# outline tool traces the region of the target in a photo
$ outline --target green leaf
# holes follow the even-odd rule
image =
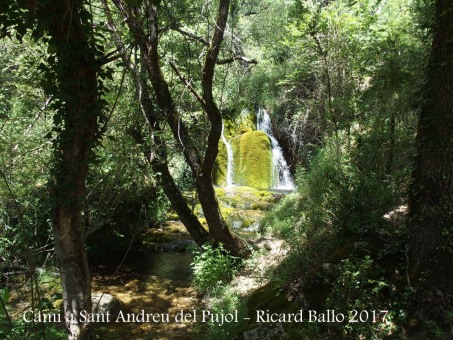
[[[5,304],[7,303],[10,297],[10,294],[8,288],[5,288],[0,290],[0,296],[1,298]]]

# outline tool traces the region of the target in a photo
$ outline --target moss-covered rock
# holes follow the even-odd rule
[[[235,135],[238,135],[253,131],[255,131],[257,126],[256,121],[256,114],[254,110],[251,111],[247,110],[243,110],[238,116],[235,120],[235,125],[236,127],[235,131]]]
[[[233,188],[223,188],[219,187],[215,188],[215,192],[218,199],[221,204],[231,207],[246,209],[255,209],[251,206],[259,204],[263,206],[268,207],[276,203],[279,199],[275,199],[275,194],[269,191],[265,190],[260,190],[250,187],[246,187],[236,186]]]
[[[264,132],[258,131],[250,131],[239,136],[235,137],[231,141],[233,152],[233,180],[235,184],[257,188],[268,188],[271,186],[272,174],[272,164],[271,143],[268,136]]]
[[[232,120],[232,118],[228,117],[224,117],[223,120],[223,132],[226,139],[228,140],[239,134],[238,131],[238,124],[239,124],[237,120]]]
[[[243,110],[240,114],[233,118],[233,113],[223,118],[223,132],[226,139],[229,140],[244,133],[256,130],[256,115],[254,111]],[[218,153],[213,170],[213,176],[214,184],[218,186],[226,186],[226,181],[228,158],[226,147],[222,140],[219,140]]]
[[[214,185],[221,186],[225,186],[226,184],[227,170],[228,159],[227,150],[225,144],[220,139],[218,147],[218,153],[213,169],[213,179]]]

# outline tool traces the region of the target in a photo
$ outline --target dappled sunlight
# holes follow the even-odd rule
[[[126,264],[120,270],[111,282],[108,273],[115,270],[115,268],[93,268],[93,291],[111,294],[122,302],[122,309],[125,313],[133,313],[137,316],[143,309],[145,313],[154,313],[158,314],[167,313],[174,315],[181,310],[190,310],[195,308],[196,293],[190,286],[190,264],[192,256],[190,253],[176,253],[170,252],[137,254],[133,258],[128,259]],[[107,325],[99,324],[99,334],[107,338],[116,339],[131,335],[138,338],[149,339],[168,339],[168,334],[179,339],[193,339],[192,324],[188,323],[162,322],[138,322],[136,323],[111,323]]]

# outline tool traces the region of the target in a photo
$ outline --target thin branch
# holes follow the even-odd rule
[[[241,55],[237,55],[226,59],[220,60],[219,59],[216,63],[219,65],[231,63],[235,61],[240,61],[244,62],[248,64],[256,64],[258,63],[256,59],[250,59]]]
[[[101,135],[105,132],[107,131],[107,127],[110,120],[116,108],[118,100],[122,91],[124,83],[126,71],[124,68],[120,84],[120,86],[117,93],[113,104],[109,114],[106,119],[105,122],[101,128],[100,127],[99,134]],[[119,54],[118,57],[121,57],[121,54]]]
[[[114,54],[107,57],[102,58],[101,63],[101,65],[105,65],[109,63],[119,59],[121,58],[121,54]]]
[[[196,98],[200,103],[205,110],[206,108],[206,103],[204,99],[202,97],[193,87],[188,80],[184,77],[176,66],[171,60],[169,63],[172,68],[175,72],[179,78],[183,83],[190,91]]]
[[[185,31],[174,25],[170,28],[189,38],[193,40],[201,43],[204,45],[209,47],[210,46],[209,42],[205,39],[194,34],[190,32]]]
[[[10,186],[7,178],[4,172],[0,169],[0,175],[3,179],[5,183],[11,197],[13,201],[18,214],[19,221],[22,225],[22,220],[23,212],[17,200],[15,195]]]
[[[140,97],[140,99],[144,90],[141,82],[139,73],[138,72],[137,65],[133,63],[131,59],[133,51],[128,55],[123,41],[118,33],[118,29],[114,21],[109,7],[106,0],[101,0],[108,20],[108,26],[114,39],[117,48],[121,55],[121,58],[123,62],[123,66],[127,69],[132,76]],[[151,135],[153,134],[153,128],[151,123],[147,116],[146,116],[144,108],[142,106],[142,102],[143,101],[139,100],[139,104],[140,110],[143,115],[144,119],[148,129]]]
[[[6,305],[1,295],[0,298],[0,303],[4,312],[5,316],[5,318],[7,322],[10,327],[10,328],[13,332],[14,338],[17,339],[18,339],[17,336],[14,331],[14,326],[12,322],[11,318],[6,308]]]

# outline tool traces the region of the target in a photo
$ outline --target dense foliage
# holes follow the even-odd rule
[[[62,297],[55,287],[57,262],[54,256],[55,211],[60,197],[72,208],[68,195],[75,190],[65,176],[79,170],[68,168],[64,154],[80,125],[67,113],[79,108],[94,125],[90,138],[80,138],[88,145],[81,169],[85,169],[79,206],[84,242],[92,263],[139,246],[148,228],[160,228],[170,216],[185,212],[197,231],[190,234],[199,243],[210,241],[196,252],[192,266],[194,289],[215,299],[213,310],[246,310],[247,301],[227,286],[238,270],[240,260],[229,253],[243,256],[250,249],[232,233],[222,247],[220,234],[230,232],[213,193],[211,171],[215,160],[221,117],[229,132],[244,128],[233,124],[244,110],[252,113],[260,106],[270,111],[274,133],[291,168],[297,189],[279,202],[260,223],[259,233],[286,240],[291,250],[282,264],[269,275],[279,294],[292,291],[291,300],[316,310],[390,310],[384,322],[342,323],[331,325],[288,325],[285,333],[296,338],[369,338],[400,337],[415,327],[442,338],[452,326],[451,311],[447,310],[440,320],[417,320],[413,318],[409,307],[413,298],[415,276],[409,275],[409,232],[405,220],[415,158],[418,115],[427,106],[426,71],[430,54],[434,13],[432,4],[421,0],[317,1],[313,0],[209,1],[78,1],[82,39],[68,42],[51,23],[57,14],[45,12],[53,2],[49,0],[35,4],[34,0],[0,5],[0,301],[0,337],[29,336],[41,332],[10,318],[6,305],[21,282],[28,282],[34,310],[55,309],[54,302]],[[92,67],[94,86],[90,108],[77,107],[89,85],[78,80],[83,71],[71,68],[80,59]],[[241,323],[222,328],[210,323],[209,335],[226,339],[248,327]],[[268,165],[248,164],[241,153],[236,161],[253,170],[264,183],[268,183]],[[230,10],[224,30],[219,30],[222,3]],[[236,141],[249,145],[248,153],[257,155],[247,139],[251,132]],[[61,330],[50,328],[46,338],[61,336]],[[173,194],[180,198],[184,209],[178,211]],[[210,45],[221,34],[219,48]],[[40,282],[49,276],[50,288]],[[207,232],[200,221],[211,223]],[[209,203],[203,193],[213,194]],[[293,291],[293,282],[303,282]],[[259,133],[268,145],[266,134]]]
[[[196,251],[192,265],[194,278],[193,285],[200,293],[216,295],[216,291],[221,288],[232,279],[237,270],[237,263],[239,259],[229,254],[221,245],[217,248],[213,249],[212,246],[207,245],[202,247],[202,249]]]

